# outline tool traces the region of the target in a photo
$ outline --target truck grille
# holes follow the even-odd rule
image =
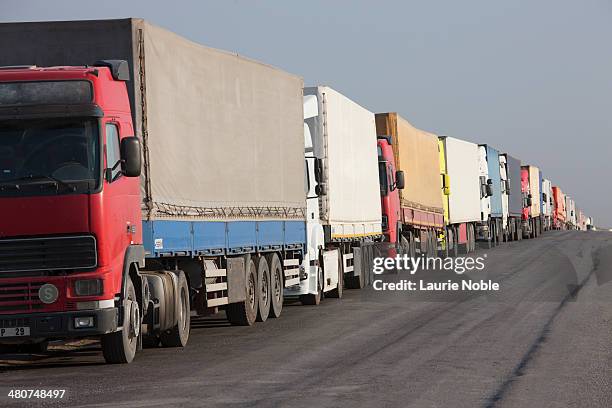
[[[21,239],[8,239],[0,240],[0,272],[56,271],[62,271],[80,269],[89,269],[97,266],[96,239],[92,236],[72,236],[70,237],[48,237]]]
[[[38,294],[39,289],[45,283],[41,282],[24,282],[22,283],[14,283],[6,284],[0,283],[0,313],[12,312],[17,313],[35,311],[44,307],[44,305],[40,300]]]

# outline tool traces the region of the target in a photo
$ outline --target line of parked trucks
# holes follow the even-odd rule
[[[323,297],[342,297],[344,288],[362,288],[369,283],[375,244],[383,242],[408,255],[446,256],[475,251],[477,239],[489,245],[535,237],[550,229],[586,229],[587,220],[571,198],[542,176],[541,170],[495,148],[417,129],[396,113],[373,113],[328,86],[304,87],[301,78],[241,56],[201,46],[139,19],[0,24],[0,241],[0,344],[32,351],[44,349],[49,340],[99,336],[107,363],[129,363],[142,346],[182,347],[188,342],[191,314],[208,315],[223,309],[231,324],[248,325],[281,315],[284,297],[296,297],[304,304],[317,305]]]

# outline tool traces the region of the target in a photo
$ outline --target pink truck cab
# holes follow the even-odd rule
[[[377,144],[378,152],[379,173],[381,197],[382,221],[382,227],[384,236],[386,241],[396,246],[398,245],[398,227],[400,223],[400,205],[399,190],[404,188],[404,175],[402,171],[397,171],[396,168],[391,140],[391,136],[378,136]]]

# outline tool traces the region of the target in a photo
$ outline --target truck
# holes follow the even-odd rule
[[[470,253],[476,250],[476,225],[481,219],[481,210],[480,206],[481,188],[479,165],[479,150],[477,144],[447,136],[439,136],[439,142],[441,171],[443,183],[443,195],[448,211],[448,216],[445,221],[450,247],[461,247],[463,253]]]
[[[586,231],[587,230],[586,223],[587,225],[587,221],[583,211],[578,209],[575,211],[577,211],[578,217],[577,216],[578,229],[582,231]]]
[[[378,160],[379,168],[379,179],[381,202],[381,217],[383,237],[383,241],[387,243],[386,252],[392,257],[403,251],[409,254],[409,246],[405,238],[400,236],[401,226],[400,220],[401,214],[399,191],[404,188],[404,173],[398,170],[395,162],[392,144],[392,137],[389,135],[377,135]],[[399,246],[403,244],[403,248]]]
[[[594,223],[594,219],[592,216],[588,216],[590,217],[587,217],[586,226],[587,231],[592,231],[596,230],[596,227]]]
[[[115,20],[0,24],[0,109],[0,212],[7,215],[0,220],[0,342],[44,348],[47,341],[98,336],[107,363],[129,363],[143,346],[185,347],[189,339],[191,314],[206,315],[223,309],[231,324],[248,325],[281,315],[285,290],[306,281],[318,257],[307,254],[302,78],[235,54],[204,47],[139,19]]]
[[[565,196],[566,216],[566,228],[572,230],[576,228],[576,213],[575,202],[573,198],[568,195]]]
[[[531,165],[524,165],[521,169],[521,178],[524,201],[522,225],[523,236],[529,238],[535,238],[541,235],[541,204],[540,185],[541,181],[539,169],[535,166]]]
[[[523,202],[521,182],[521,161],[506,153],[502,153],[499,158],[500,162],[500,172],[502,180],[503,225],[506,241],[516,241],[522,239],[522,228],[521,230],[523,207]]]
[[[445,232],[443,199],[439,160],[438,136],[416,128],[406,120],[394,112],[376,114],[376,129],[378,134],[380,151],[379,162],[381,194],[391,204],[382,208],[386,211],[384,215],[388,229],[397,231],[395,238],[400,250],[414,257],[417,253],[432,257],[437,257],[440,248],[447,252],[457,248],[444,244]],[[399,201],[399,209],[394,211],[395,205],[394,194],[396,190]],[[398,170],[393,172],[394,164]],[[394,239],[390,234],[389,239]]]
[[[502,182],[499,151],[491,146],[484,144],[478,145],[479,155],[480,206],[481,208],[481,214],[480,221],[477,225],[477,239],[486,242],[488,247],[499,245],[504,239],[503,213],[502,202]]]
[[[565,195],[562,190],[559,186],[552,186],[552,194],[554,203],[553,220],[553,229],[557,230],[561,230],[566,229],[566,204]]]
[[[314,216],[321,227],[322,235],[317,243],[322,252],[319,258],[323,276],[319,280],[322,292],[331,292],[334,297],[341,297],[343,288],[359,289],[370,283],[374,245],[383,239],[376,129],[374,114],[329,86],[304,87],[305,118],[304,123],[304,133],[311,136],[306,142],[306,152],[311,152],[318,182],[317,201],[312,201],[313,208],[318,206],[318,217]]]
[[[554,202],[552,190],[552,185],[551,181],[547,179],[542,177],[542,188],[541,193],[542,201],[542,208],[543,230],[548,231],[552,229],[553,219],[554,206]]]

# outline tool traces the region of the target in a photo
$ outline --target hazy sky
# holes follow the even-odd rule
[[[595,217],[598,225],[612,226],[611,194],[612,154],[612,0],[541,0],[319,1],[140,1],[108,0],[93,2],[0,0],[0,21],[25,21],[141,17],[203,44],[237,52],[303,76],[307,85],[322,84],[330,85],[374,112],[397,111],[416,126],[429,131],[492,145],[542,169],[545,176],[576,198],[578,207]]]

